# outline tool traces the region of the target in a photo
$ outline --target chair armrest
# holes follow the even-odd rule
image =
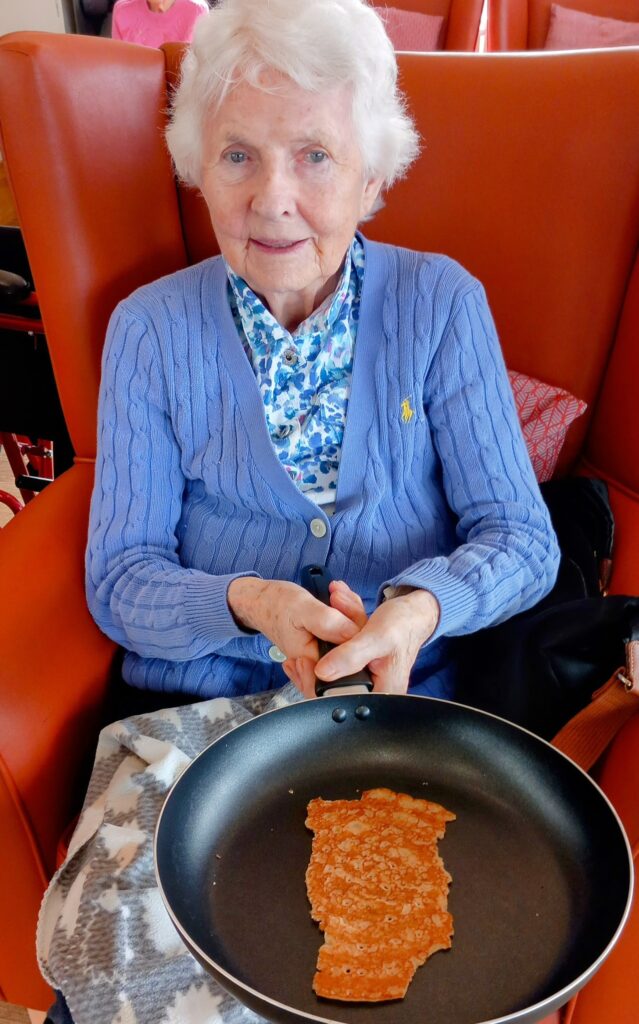
[[[634,595],[639,594],[639,496],[620,488],[609,482],[609,490],[615,521],[615,538],[613,550],[613,573],[611,581],[611,591]]]
[[[44,872],[38,850],[34,846],[31,830],[26,820],[19,795],[3,761],[0,756],[0,820],[2,831],[2,843],[0,849],[0,919],[2,926],[2,937],[0,941],[0,998],[37,1009],[47,1009],[53,1001],[53,994],[39,972],[35,949],[35,937],[38,914],[47,878]]]
[[[639,955],[639,899],[635,885],[633,904],[626,927],[607,960],[584,989],[572,1000],[565,1018],[565,1024],[601,1024],[606,1020],[617,1024],[635,1024],[639,1002],[639,975],[636,966]],[[639,783],[639,715],[635,715],[621,730],[604,756],[598,775],[598,781],[618,812],[627,832],[634,856],[635,870],[639,869],[639,804],[636,799]]]
[[[615,524],[612,575],[609,589],[611,593],[633,595],[639,594],[639,495],[607,474],[602,467],[587,460],[582,460],[579,467],[579,472],[606,480]]]
[[[62,475],[0,532],[0,618],[3,636],[0,666],[0,753],[15,787],[46,874],[53,873],[57,840],[81,801],[102,720],[105,697],[117,647],[98,630],[87,609],[84,594],[84,556],[93,465],[81,463]]]

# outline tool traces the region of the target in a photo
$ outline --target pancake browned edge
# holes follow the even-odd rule
[[[324,942],[319,952],[313,988],[318,996],[335,1000],[373,1002],[402,999],[417,968],[434,952],[450,948],[453,932],[453,918],[446,908],[450,878],[437,851],[437,841],[444,835],[447,822],[456,819],[454,814],[437,804],[383,788],[364,791],[360,800],[324,800],[319,798],[309,801],[306,825],[314,834],[311,857],[305,876],[312,917],[324,933]]]

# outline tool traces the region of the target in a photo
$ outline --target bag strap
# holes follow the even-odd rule
[[[608,681],[594,693],[590,704],[567,722],[551,741],[554,746],[586,770],[592,767],[624,724],[639,708],[639,622],[635,622],[629,639],[626,643],[626,665],[616,671]]]

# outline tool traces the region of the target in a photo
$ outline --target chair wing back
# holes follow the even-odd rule
[[[451,0],[446,28],[446,34],[443,48],[448,51],[474,51],[477,44],[481,17],[484,4],[484,0]]]
[[[192,264],[219,253],[219,247],[212,229],[205,202],[199,190],[178,182],[177,187],[179,208],[188,263]],[[181,63],[187,48],[185,43],[169,43],[162,48],[164,52],[167,87],[167,95],[169,102],[179,79]]]
[[[372,237],[455,256],[485,284],[509,366],[570,390],[589,403],[589,413],[572,428],[562,467],[579,454],[610,352],[636,254],[639,214],[639,52],[631,49],[568,54],[516,55],[413,54],[400,56],[401,79],[424,141],[423,153],[407,177],[389,193],[386,207],[366,228]],[[161,133],[170,85],[183,49],[169,46],[166,53],[106,40],[24,33],[0,40],[0,127],[66,413],[79,456],[93,456],[99,360],[107,318],[115,303],[139,284],[217,251],[203,202],[191,189],[177,192]]]
[[[639,417],[635,413],[637,388],[639,380],[639,263],[638,259],[631,281],[618,332],[614,350],[610,360],[597,409],[597,415],[588,440],[587,457],[592,465],[605,467],[607,474],[628,492],[637,495],[639,491]],[[639,579],[639,545],[634,552],[637,569],[636,579]],[[632,592],[636,592],[636,582]]]
[[[487,44],[490,51],[516,50],[535,50],[543,48],[548,33],[551,6],[554,1],[561,6],[588,14],[625,21],[639,21],[639,6],[636,0],[488,0]]]
[[[165,60],[159,51],[98,38],[37,33],[16,33],[0,39],[0,132],[19,217],[27,245],[61,398],[77,457],[90,459],[95,453],[95,423],[101,352],[108,318],[116,302],[140,284],[186,264],[174,178],[162,137],[166,105]]]
[[[389,195],[386,208],[366,227],[371,236],[405,245],[449,253],[465,265],[486,287],[509,366],[568,389],[586,401],[591,414],[614,338],[637,249],[639,208],[639,50],[615,50],[565,54],[513,55],[406,55],[401,58],[402,81],[423,137],[422,157]],[[563,466],[581,449],[589,413],[572,428]]]

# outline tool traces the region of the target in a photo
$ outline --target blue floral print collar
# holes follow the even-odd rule
[[[229,298],[236,326],[255,375],[264,404],[268,429],[278,458],[295,483],[317,503],[325,505],[334,502],[351,378],[353,357],[364,268],[364,245],[356,235],[347,254],[337,287],[312,314],[291,333],[282,326],[245,282],[226,265],[229,278]]]

